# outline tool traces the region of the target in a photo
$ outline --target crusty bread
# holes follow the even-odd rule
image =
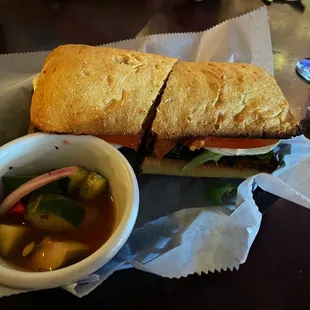
[[[249,64],[227,63],[214,63],[210,62],[198,63],[181,62],[175,65],[170,75],[160,103],[157,109],[157,114],[152,126],[153,133],[157,134],[157,139],[177,139],[183,137],[213,136],[267,138],[284,138],[296,135],[297,123],[289,108],[288,103],[273,77],[264,70]]]
[[[32,81],[33,89],[34,92],[36,89],[39,77],[39,75],[38,75],[34,77]]]
[[[83,45],[63,45],[55,49],[47,58],[37,81],[31,104],[31,123],[40,130],[46,132],[101,135],[137,135],[141,130],[148,113],[173,67],[179,59],[134,51]]]
[[[165,158],[159,159],[150,157],[146,157],[142,163],[141,167],[141,173],[144,174],[172,175],[177,176],[202,177],[229,178],[236,178],[245,179],[253,175],[264,172],[269,173],[273,171],[267,170],[259,170],[254,168],[252,169],[246,167],[242,168],[240,164],[238,168],[234,167],[228,167],[220,163],[208,162],[204,164],[187,171],[181,170],[188,161],[169,159]]]
[[[28,132],[26,133],[30,134],[38,132],[38,130],[31,122],[29,123]]]

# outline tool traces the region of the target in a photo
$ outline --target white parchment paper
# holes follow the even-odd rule
[[[245,261],[251,246],[258,232],[262,217],[252,197],[252,191],[256,184],[265,190],[309,208],[310,202],[306,186],[310,180],[310,176],[304,173],[310,162],[310,142],[302,136],[286,142],[291,150],[291,154],[285,156],[285,166],[276,172],[274,176],[261,174],[246,180],[239,186],[235,211],[232,212],[222,207],[211,206],[204,194],[215,180],[157,176],[138,176],[141,195],[140,211],[135,229],[127,242],[121,250],[113,259],[94,274],[76,283],[63,287],[77,296],[82,297],[94,289],[115,271],[132,267],[169,278],[177,278],[195,273],[199,274],[236,268]],[[273,74],[273,59],[267,12],[265,7],[235,19],[229,20],[207,31],[196,33],[154,35],[115,43],[108,45],[114,47],[134,49],[176,57],[189,61],[225,61],[249,63],[260,66]],[[31,99],[32,79],[39,71],[48,52],[0,55],[0,145],[27,133],[29,106]],[[16,294],[22,291],[0,286],[0,296]]]

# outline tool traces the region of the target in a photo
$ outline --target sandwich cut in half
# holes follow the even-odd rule
[[[297,122],[289,109],[288,103],[273,77],[261,68],[249,64],[227,63],[214,63],[210,62],[198,63],[180,62],[174,66],[159,104],[156,115],[151,128],[151,141],[148,146],[147,155],[142,165],[142,173],[176,175],[200,177],[212,177],[243,178],[262,172],[270,173],[278,167],[278,161],[275,151],[280,139],[289,138],[296,135],[297,129]]]
[[[99,137],[110,143],[136,151],[140,146],[142,138],[146,129],[150,124],[155,113],[156,99],[161,91],[173,67],[179,59],[135,51],[83,45],[64,45],[58,47],[49,54],[38,77],[34,82],[34,91],[30,111],[30,131],[76,135],[87,134]]]

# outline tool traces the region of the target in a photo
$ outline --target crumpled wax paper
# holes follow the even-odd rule
[[[269,192],[309,208],[310,204],[309,195],[305,186],[310,181],[310,177],[303,173],[310,162],[310,142],[302,136],[285,142],[290,151],[284,158],[285,165],[272,175],[262,174],[246,179],[239,187],[234,211],[218,206],[211,206],[205,194],[208,188],[214,184],[215,180],[209,179],[197,179],[182,177],[153,176],[143,175],[138,177],[141,195],[140,209],[135,229],[126,243],[112,260],[95,273],[75,283],[63,287],[77,296],[82,297],[94,289],[115,271],[132,267],[169,278],[178,278],[195,273],[199,274],[236,268],[245,261],[251,246],[258,232],[262,217],[252,197],[252,190],[257,185]],[[196,33],[188,33],[155,35],[108,44],[114,47],[133,49],[176,57],[189,61],[225,61],[249,63],[260,66],[273,74],[273,60],[268,18],[266,8],[264,7],[250,13],[223,23],[207,31]],[[29,106],[31,99],[32,79],[39,71],[48,52],[0,55],[0,143],[3,144],[26,133],[28,128]],[[0,287],[0,297],[19,293],[24,291],[4,287]],[[241,183],[234,179],[229,182]]]

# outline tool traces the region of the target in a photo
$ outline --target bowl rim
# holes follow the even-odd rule
[[[9,287],[21,289],[31,289],[50,288],[57,287],[72,283],[93,273],[105,265],[110,260],[114,257],[127,240],[132,231],[135,224],[138,213],[139,205],[139,188],[135,173],[127,160],[121,152],[110,144],[103,140],[94,136],[84,135],[79,136],[69,135],[63,135],[39,133],[34,133],[19,138],[9,142],[0,148],[0,155],[8,151],[12,147],[28,140],[43,139],[52,139],[56,136],[64,140],[70,139],[77,140],[94,141],[100,144],[102,148],[107,148],[118,161],[126,172],[130,184],[128,187],[127,200],[123,215],[117,227],[107,241],[96,251],[84,259],[74,264],[57,270],[41,272],[32,272],[9,268],[0,264],[0,283]]]

